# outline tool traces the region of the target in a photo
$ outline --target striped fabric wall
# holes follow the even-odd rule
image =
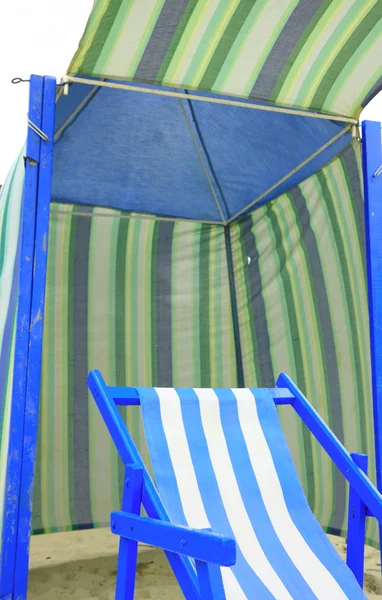
[[[119,506],[120,467],[107,432],[85,387],[89,368],[99,368],[110,384],[231,387],[238,385],[237,369],[224,230],[220,226],[131,218],[114,210],[52,204],[48,263],[40,421],[33,524],[34,532],[50,531],[107,524],[110,510]],[[360,183],[360,148],[355,144],[319,173],[230,228],[245,386],[271,386],[278,371],[285,370],[292,376],[351,451],[367,451],[370,457],[370,473],[374,473],[373,433],[369,365],[367,304],[363,252],[363,213]],[[3,189],[0,204],[0,271],[1,413],[0,510],[2,506],[8,435],[17,286],[17,247],[24,168],[21,156]],[[281,419],[309,500],[322,524],[334,531],[344,531],[345,485],[287,408],[282,408]],[[130,409],[125,414],[139,447],[147,454],[138,410]],[[369,521],[368,541],[378,539],[375,524]]]
[[[370,459],[370,473],[374,475],[373,423],[370,376],[367,297],[365,278],[362,192],[360,186],[360,149],[358,144],[351,147],[321,171],[275,201],[258,209],[243,221],[232,226],[231,233],[235,265],[236,288],[245,386],[270,386],[279,371],[285,371],[293,378],[350,451],[368,452]],[[346,525],[347,493],[344,480],[290,410],[282,408],[279,413],[311,506],[323,525],[336,533],[344,530]],[[369,519],[368,538],[377,540],[376,524]]]
[[[2,538],[4,500],[9,436],[10,411],[11,405],[16,323],[16,319],[19,279],[19,254],[21,242],[20,222],[24,176],[23,151],[15,162],[1,191],[0,202],[0,543]]]
[[[301,107],[349,116],[359,113],[361,105],[382,86],[382,39],[381,34],[382,0],[96,0],[78,51],[69,67],[68,73],[146,82],[264,100],[280,105]]]
[[[130,218],[118,211],[54,203],[51,214],[40,423],[33,526],[35,533],[106,524],[110,510],[118,506],[122,471],[108,435],[86,387],[87,371],[98,367],[109,384],[132,385],[227,387],[238,385],[237,370],[224,231],[220,226]],[[245,386],[272,386],[279,371],[290,373],[350,451],[367,451],[370,457],[370,472],[374,473],[373,426],[370,388],[367,305],[364,262],[362,193],[360,187],[360,148],[355,144],[318,174],[230,228]],[[289,409],[282,408],[281,419],[311,506],[324,526],[337,533],[345,531],[346,485]],[[146,458],[146,448],[138,409],[130,408],[125,415],[136,440]],[[377,540],[375,525],[369,522],[368,541]]]
[[[108,523],[110,510],[120,507],[119,490],[122,473],[109,435],[87,390],[86,380],[89,369],[100,369],[108,384],[157,386],[237,386],[235,352],[224,232],[223,228],[191,223],[129,218],[119,212],[105,209],[52,204],[48,258],[40,421],[33,526],[35,532],[60,530]],[[126,413],[128,424],[141,450],[146,454],[139,409],[131,408]]]

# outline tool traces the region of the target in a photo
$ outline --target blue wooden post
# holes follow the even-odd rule
[[[10,431],[6,483],[2,547],[2,562],[0,588],[0,597],[13,593],[13,580],[16,549],[16,536],[22,449],[27,369],[29,350],[29,330],[32,294],[32,282],[35,226],[37,199],[38,176],[40,156],[41,138],[32,130],[28,129],[26,146],[25,173],[21,222],[22,234],[20,262],[19,289],[15,359],[13,377],[12,406],[10,418]],[[43,96],[43,77],[32,76],[30,83],[29,110],[29,119],[41,128]]]
[[[18,599],[26,598],[27,590],[29,555],[29,545],[31,529],[34,473],[36,452],[39,408],[44,312],[49,223],[53,154],[55,114],[56,80],[50,77],[44,77],[43,108],[41,129],[49,139],[41,141],[37,205],[32,302],[31,310],[29,350],[25,407],[21,478],[19,496],[19,505],[18,528],[15,572],[14,577],[14,597]]]
[[[362,140],[365,210],[366,259],[367,269],[371,363],[375,445],[376,467],[376,480],[378,489],[382,491],[382,344],[382,191],[382,170],[381,123],[365,121],[362,124]],[[380,525],[380,540],[382,541],[382,529]]]
[[[363,587],[364,571],[364,550],[366,527],[366,506],[359,496],[354,486],[350,486],[349,497],[348,525],[347,542],[347,553],[346,560],[347,564],[354,574],[360,586]],[[352,452],[351,456],[355,462],[365,474],[367,474],[368,464],[368,459],[367,455]]]
[[[133,600],[134,596],[138,546],[138,542],[134,540],[121,537],[119,547],[115,600]],[[138,467],[134,465],[126,467],[125,474],[122,507],[122,511],[139,515],[142,501],[143,471]],[[115,523],[112,519],[112,531],[115,527]]]
[[[37,128],[47,135],[48,139],[29,128],[26,149],[26,167],[23,198],[22,235],[16,341],[9,447],[4,514],[4,533],[2,543],[2,575],[0,596],[9,594],[16,600],[25,600],[27,592],[29,543],[32,507],[34,466],[37,435],[44,305],[47,246],[48,238],[50,191],[54,131],[55,97],[55,79],[32,76],[30,86],[29,118]]]

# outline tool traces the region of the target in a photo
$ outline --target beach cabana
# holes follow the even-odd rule
[[[108,525],[110,511],[119,508],[124,474],[115,449],[86,387],[89,370],[99,368],[109,385],[222,388],[272,388],[279,372],[287,372],[349,451],[369,454],[369,475],[382,487],[382,297],[382,213],[381,124],[364,123],[362,137],[358,121],[362,108],[382,88],[382,0],[230,0],[97,0],[63,84],[49,77],[31,76],[27,141],[2,189],[0,206],[0,599],[26,598],[29,537],[34,534]],[[292,412],[280,409],[281,423],[312,511],[326,531],[346,535],[347,491],[344,480]],[[148,457],[138,406],[120,409],[142,454]],[[368,520],[367,541],[376,545],[379,539],[376,521]]]

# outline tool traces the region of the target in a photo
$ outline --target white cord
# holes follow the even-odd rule
[[[294,109],[269,105],[264,105],[241,101],[231,100],[193,94],[188,94],[187,99],[192,100],[252,109],[268,112],[274,112],[320,119],[332,120],[354,124],[358,124],[357,119],[345,116],[327,114]],[[70,76],[66,76],[61,80],[65,83],[78,83],[87,85],[111,88],[162,96],[185,99],[185,94],[182,92],[175,92],[164,89],[153,89],[130,85],[115,83],[102,80],[92,80]],[[69,86],[64,86],[65,90]]]
[[[38,135],[45,141],[49,141],[49,137],[36,125],[28,118],[28,126],[32,131]]]

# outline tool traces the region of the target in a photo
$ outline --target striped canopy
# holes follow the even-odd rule
[[[69,75],[84,75],[141,82],[199,90],[260,100],[281,106],[291,106],[340,115],[358,116],[362,106],[382,87],[382,0],[96,0],[79,48],[68,70]]]

